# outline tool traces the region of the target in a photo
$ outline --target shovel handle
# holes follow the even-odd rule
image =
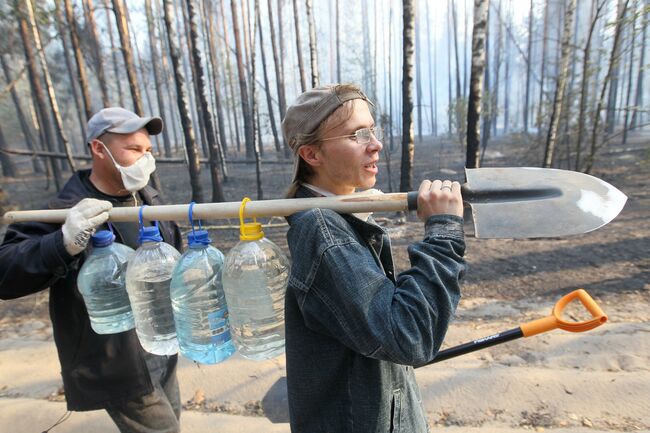
[[[558,328],[571,332],[583,332],[599,326],[608,320],[607,316],[591,296],[583,289],[578,289],[562,297],[555,305],[550,316],[520,325],[524,337],[532,336]],[[578,298],[586,309],[591,313],[593,319],[579,322],[570,322],[566,321],[561,318],[563,311],[568,304],[576,298]]]

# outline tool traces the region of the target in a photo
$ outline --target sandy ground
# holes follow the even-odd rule
[[[594,330],[578,334],[557,330],[529,338],[509,342],[416,370],[431,428],[454,432],[511,433],[526,431],[549,431],[560,433],[598,431],[650,431],[650,197],[647,188],[650,177],[649,134],[633,136],[627,147],[612,147],[610,155],[604,158],[593,174],[616,185],[630,197],[627,206],[616,220],[595,232],[568,238],[525,240],[468,240],[467,259],[470,266],[456,320],[451,327],[443,347],[448,347],[490,335],[548,315],[559,297],[583,286],[609,315],[609,322]],[[47,292],[17,300],[0,302],[0,433],[37,433],[51,426],[65,413],[58,362],[47,311]],[[289,432],[283,379],[286,374],[284,357],[259,363],[245,360],[237,355],[220,365],[199,367],[181,358],[179,379],[185,408],[181,417],[183,432]],[[101,411],[74,413],[54,433],[118,432],[107,415]],[[389,214],[384,221],[392,232],[398,270],[407,267],[406,246],[421,234],[419,223],[394,224]],[[441,146],[435,164],[416,155],[416,178],[437,177],[441,172],[462,175],[460,169],[441,171],[459,159],[454,149]],[[489,165],[535,165],[523,148],[505,142],[489,152]],[[216,232],[223,252],[234,244],[234,230]],[[32,190],[28,181],[22,179],[5,186],[10,195]],[[268,236],[285,248],[284,227],[267,230]],[[243,196],[242,185],[231,182],[227,188],[230,199]],[[581,308],[573,307],[568,313],[569,320],[585,318]],[[172,202],[184,202],[178,191],[167,189]],[[276,181],[286,184],[286,173],[281,172]],[[249,183],[255,177],[248,175],[241,180]]]
[[[650,328],[647,302],[632,296],[614,303],[600,303],[610,317],[609,323],[580,335],[559,330],[501,345],[416,370],[425,407],[432,428],[457,427],[458,431],[509,432],[533,429],[537,431],[580,432],[586,429],[604,431],[650,431],[650,368]],[[237,355],[226,362],[213,366],[197,366],[182,358],[179,371],[182,399],[186,407],[182,416],[183,432],[288,432],[284,394],[272,386],[285,376],[284,357],[262,362],[247,361]],[[14,327],[3,324],[0,345],[0,407],[1,431],[17,433],[41,431],[55,422],[66,411],[59,392],[61,384],[58,363],[49,325],[39,321],[30,321]],[[525,302],[504,303],[484,298],[473,298],[462,301],[458,318],[447,337],[446,347],[493,334],[549,314],[552,304],[542,306]],[[56,428],[56,432],[85,432],[90,421],[93,432],[117,432],[108,417],[103,411],[75,413],[65,422]]]

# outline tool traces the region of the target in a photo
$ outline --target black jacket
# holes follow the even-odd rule
[[[84,253],[71,257],[64,248],[60,224],[34,223],[10,224],[0,249],[0,299],[11,299],[24,296],[50,288],[49,310],[53,326],[53,332],[60,362],[68,409],[78,411],[98,409],[150,393],[153,388],[144,357],[144,353],[134,330],[117,334],[99,335],[92,330],[86,308],[76,283],[78,273],[85,257]],[[97,196],[81,180],[90,174],[87,170],[75,173],[56,197],[49,204],[49,208],[69,208],[84,198]],[[180,250],[182,241],[178,227],[172,222],[160,222],[159,226],[163,239]],[[158,192],[148,186],[139,192],[140,200],[149,205],[162,204]],[[116,242],[121,242],[121,235],[116,231]]]

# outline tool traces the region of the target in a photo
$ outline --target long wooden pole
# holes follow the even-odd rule
[[[244,218],[279,216],[287,216],[297,212],[315,208],[329,209],[342,213],[407,211],[409,207],[408,202],[408,193],[400,193],[378,194],[371,192],[364,192],[347,195],[292,199],[283,199],[252,201],[245,204],[244,211]],[[63,223],[70,209],[50,209],[47,210],[11,211],[4,214],[3,223],[8,224],[19,222],[31,222],[36,221],[48,223]],[[198,219],[226,219],[239,217],[241,202],[197,203],[193,208],[193,218]],[[171,220],[180,221],[188,219],[189,204],[175,205],[145,206],[142,210],[143,219],[150,221],[166,221]],[[139,217],[140,207],[120,207],[109,210],[109,221],[114,222],[138,221]]]

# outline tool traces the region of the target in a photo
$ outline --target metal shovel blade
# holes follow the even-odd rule
[[[565,236],[585,233],[596,229],[606,224],[618,215],[626,203],[627,196],[610,184],[592,176],[578,172],[556,169],[524,168],[490,168],[466,169],[466,182],[462,191],[464,200],[470,205],[476,238],[529,238]]]

